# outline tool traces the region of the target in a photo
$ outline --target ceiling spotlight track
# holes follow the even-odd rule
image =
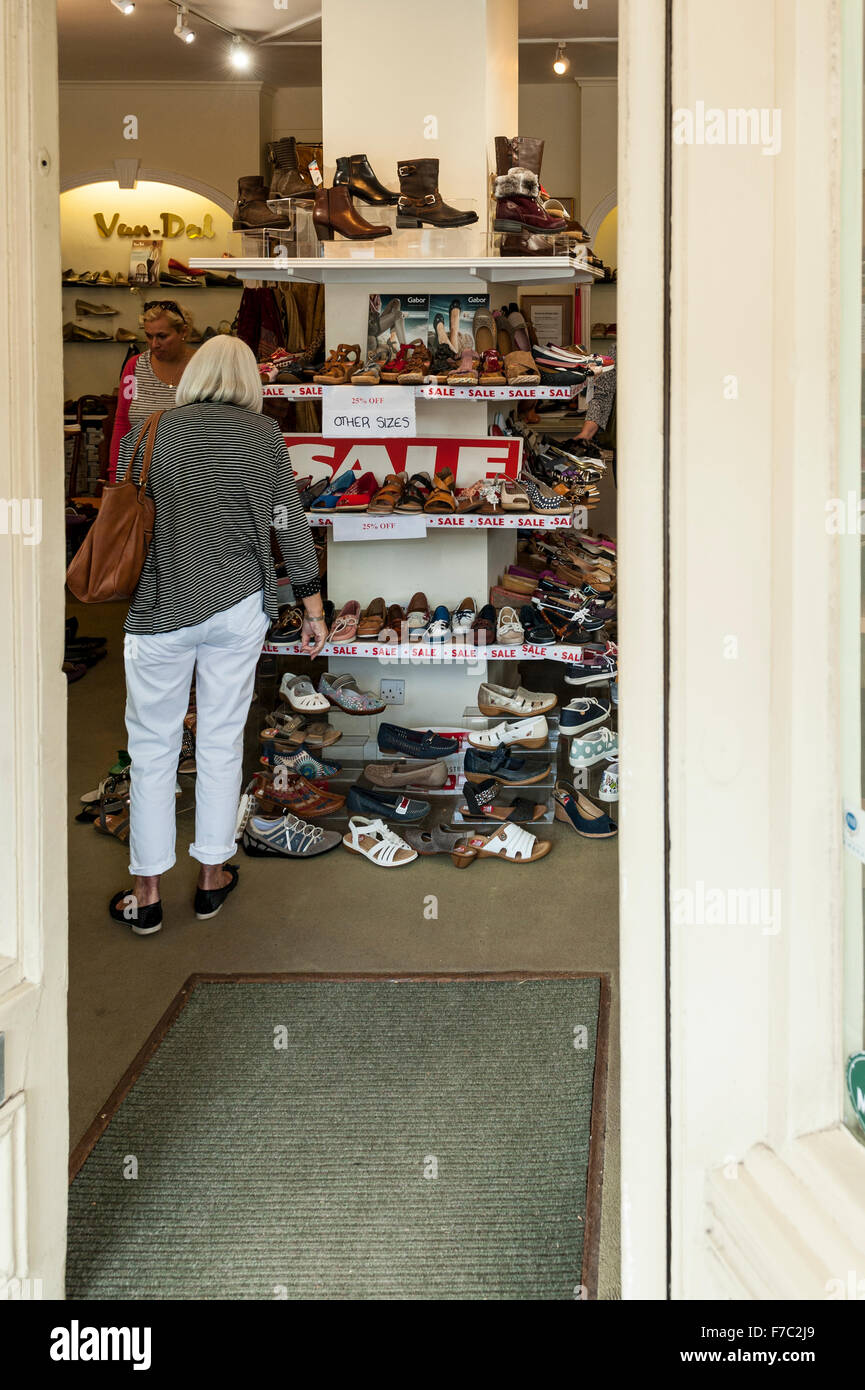
[[[194,41],[196,36],[194,31],[188,26],[187,21],[188,8],[184,5],[176,5],[177,16],[177,20],[173,31],[175,36],[182,41],[189,44]]]
[[[110,0],[110,4],[122,14],[127,16],[133,13],[135,9],[135,5],[134,0]]]
[[[557,45],[555,57],[553,64],[553,70],[558,75],[563,75],[567,73],[570,67],[570,62],[565,53],[565,41],[561,40]]]

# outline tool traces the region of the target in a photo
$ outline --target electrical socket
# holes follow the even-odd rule
[[[383,701],[389,704],[400,705],[404,703],[405,689],[405,680],[386,680],[382,679],[380,685],[380,696]]]

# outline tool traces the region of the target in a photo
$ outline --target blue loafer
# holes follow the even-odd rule
[[[399,792],[389,792],[376,788],[371,788],[354,785],[348,791],[346,808],[349,813],[367,815],[388,820],[415,822],[423,820],[429,812],[431,804],[420,799],[409,797]]]
[[[404,757],[426,760],[455,756],[459,750],[458,740],[443,737],[430,730],[424,732],[384,722],[379,725],[377,738],[379,750],[383,753],[397,753]]]
[[[585,838],[610,838],[617,835],[618,826],[600,808],[566,782],[557,782],[555,789],[555,820],[569,822],[578,833]]]
[[[527,763],[525,759],[513,756],[507,746],[501,747],[492,752],[477,750],[469,746],[466,750],[464,760],[464,771],[467,782],[480,783],[492,777],[499,783],[516,786],[530,785],[547,780],[550,773],[550,766],[542,767],[535,763]]]

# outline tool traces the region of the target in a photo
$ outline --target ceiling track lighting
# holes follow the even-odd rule
[[[188,11],[186,5],[177,5],[177,20],[173,32],[176,37],[185,43],[189,44],[194,41],[196,36],[194,31],[187,26],[186,19]]]
[[[109,0],[113,7],[125,16],[131,15],[135,9],[135,5],[134,0]]]
[[[565,53],[565,41],[559,41],[556,50],[555,58],[553,64],[553,71],[560,76],[566,74],[569,70],[570,66],[570,62]]]

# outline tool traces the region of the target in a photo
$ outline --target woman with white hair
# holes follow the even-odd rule
[[[200,918],[214,916],[238,881],[238,869],[224,863],[234,851],[235,820],[242,775],[243,731],[252,695],[256,665],[270,621],[277,616],[277,588],[269,531],[274,524],[294,593],[305,609],[301,651],[313,657],[326,639],[317,556],[296,488],[289,456],[276,422],[262,414],[262,387],[253,352],[239,340],[221,335],[204,344],[186,367],[176,392],[176,405],[159,419],[146,489],[156,505],[154,537],[125,623],[126,717],[131,764],[130,869],[136,883],[111,898],[110,915],[143,936],[161,929],[160,876],[175,863],[175,779],[191,677],[195,673],[197,698],[195,838],[189,852],[201,864],[194,908]],[[128,434],[119,447],[118,478],[125,477],[136,436]]]

